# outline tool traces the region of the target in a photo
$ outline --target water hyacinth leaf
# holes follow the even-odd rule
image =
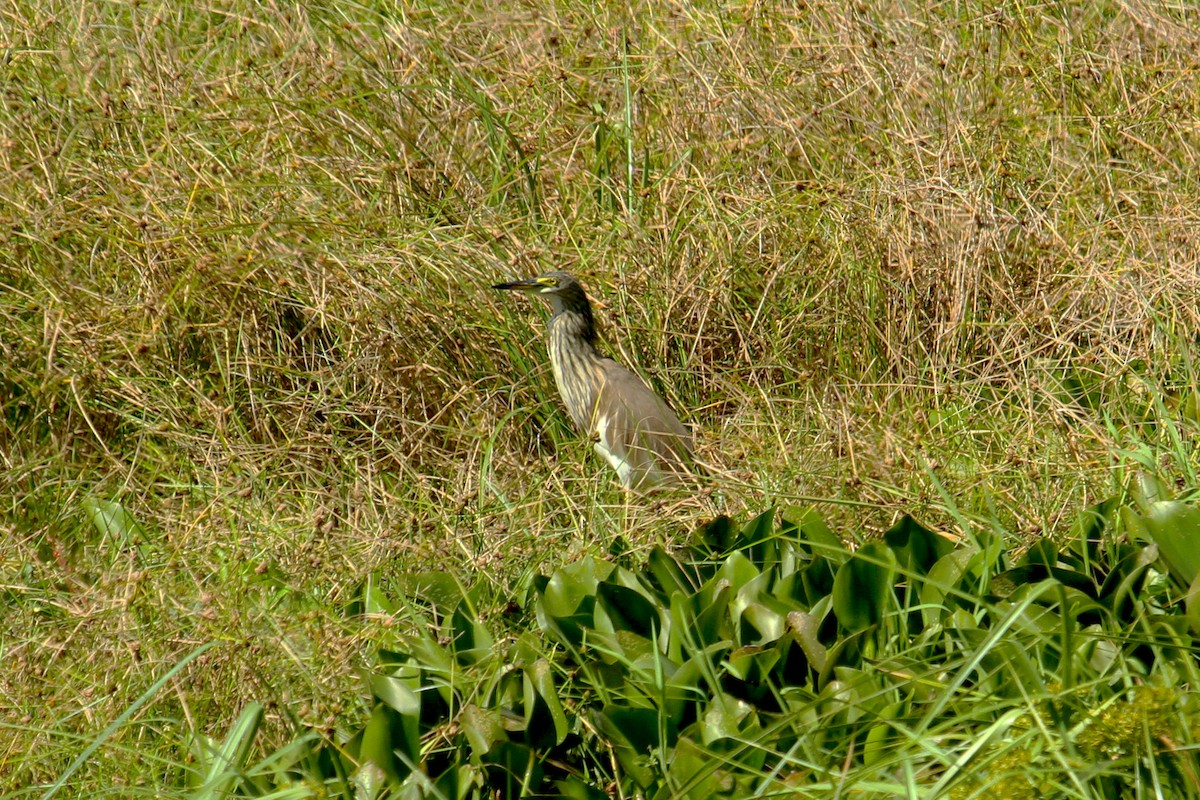
[[[612,569],[611,565],[606,564],[599,570],[593,556],[587,556],[579,561],[556,570],[541,593],[547,612],[555,616],[564,617],[575,613],[584,599],[595,595],[600,579],[605,578]]]
[[[603,708],[600,715],[606,730],[621,738],[639,753],[646,753],[656,747],[669,747],[673,741],[660,741],[660,712],[653,708],[635,707],[614,703],[607,703]]]
[[[531,788],[541,784],[543,773],[541,760],[535,751],[527,745],[509,740],[503,740],[495,743],[492,749],[482,760],[486,770],[486,782],[499,797],[527,797],[532,794]],[[429,795],[423,794],[418,796],[423,800]]]
[[[352,603],[351,613],[369,615],[384,616],[394,614],[396,610],[396,606],[383,590],[380,584],[379,574],[376,570],[367,575],[362,584],[359,591],[358,603]]]
[[[733,638],[733,631],[728,612],[730,602],[734,595],[733,589],[726,582],[719,582],[711,603],[699,610],[691,627],[698,638],[701,647]]]
[[[458,578],[450,573],[438,571],[429,571],[401,577],[400,587],[405,596],[418,598],[428,604],[442,616],[447,615],[470,594],[464,587]]]
[[[608,616],[615,630],[629,631],[645,637],[652,637],[659,624],[659,617],[657,607],[640,592],[605,580],[598,585],[597,594],[600,604]]]
[[[945,612],[954,610],[959,600],[953,594],[959,587],[976,551],[969,547],[963,547],[944,556],[930,569],[921,585],[919,595],[923,606],[922,615],[926,625],[932,625],[940,622]]]
[[[727,656],[726,665],[729,673],[740,680],[752,683],[759,683],[764,682],[771,671],[779,661],[782,655],[778,647],[770,647],[751,646],[740,648],[732,652]]]
[[[1060,553],[1051,539],[1038,539],[1030,545],[1018,563],[1018,566],[1040,565],[1048,568],[1058,566]]]
[[[424,800],[430,796],[444,800],[465,800],[476,790],[481,781],[480,769],[473,764],[461,764],[445,771],[434,781],[432,793],[427,788],[427,781],[415,780],[424,777],[415,773],[405,782],[404,791],[411,787],[416,790],[409,792],[402,791],[400,800],[411,796],[417,800]]]
[[[548,579],[535,583],[536,597],[535,608],[539,623],[543,629],[554,634],[564,642],[576,646],[582,642],[584,629],[592,627],[595,596],[600,579],[606,577],[613,567],[607,563],[598,571],[593,558],[589,556],[580,561],[558,570]]]
[[[768,509],[741,528],[736,541],[736,547],[762,569],[778,561],[780,557],[780,547],[774,524],[775,513],[773,509]]]
[[[1153,503],[1172,500],[1172,495],[1164,482],[1156,475],[1149,472],[1141,471],[1135,477],[1130,486],[1130,495],[1141,508],[1146,509]]]
[[[104,540],[110,540],[122,547],[127,546],[141,538],[141,529],[132,516],[120,503],[98,499],[93,497],[85,497],[82,501],[83,507],[93,525]]]
[[[860,631],[879,623],[888,609],[889,601],[893,587],[892,553],[883,542],[871,542],[861,548],[839,569],[835,578],[833,593],[834,610],[840,624],[848,631]]]
[[[900,521],[884,534],[884,540],[891,549],[900,567],[918,575],[926,575],[936,562],[955,549],[954,543],[922,525],[906,513]]]
[[[719,671],[718,663],[725,652],[729,649],[727,645],[715,645],[697,653],[667,677],[664,688],[665,709],[671,724],[675,727],[682,722],[687,706],[704,702],[709,692],[705,679],[706,675],[716,676]]]
[[[559,797],[565,800],[608,800],[609,794],[577,778],[571,777],[556,781],[554,785]]]
[[[765,644],[776,641],[784,635],[787,625],[785,616],[770,609],[762,603],[754,602],[746,606],[739,617],[739,621],[742,633],[741,640],[747,644]]]
[[[1114,613],[1118,619],[1125,619],[1136,598],[1141,594],[1151,567],[1159,558],[1158,546],[1152,544],[1146,547],[1131,547],[1130,552],[1125,552],[1116,565],[1107,576],[1100,590],[1100,599],[1110,611]]]
[[[719,693],[703,716],[701,727],[701,741],[707,746],[719,740],[738,738],[743,733],[743,729],[754,711],[753,706],[746,702],[727,694]]]
[[[750,582],[759,577],[760,571],[751,560],[740,552],[736,552],[726,558],[715,577],[710,580],[710,584],[724,583],[736,591],[741,589]]]
[[[720,515],[702,527],[696,537],[696,541],[700,548],[708,550],[711,555],[719,556],[728,552],[734,547],[735,535],[732,521],[726,515]]]
[[[1077,517],[1068,535],[1069,547],[1081,557],[1094,561],[1097,557],[1097,547],[1105,531],[1109,526],[1113,515],[1119,504],[1118,498],[1109,498],[1082,511]]]
[[[904,742],[904,735],[888,722],[896,718],[901,710],[899,704],[891,704],[882,709],[877,716],[880,722],[869,727],[867,733],[863,751],[864,764],[876,765],[885,763],[896,745]]]
[[[451,626],[453,633],[451,649],[461,662],[473,664],[479,662],[490,655],[494,640],[487,628],[472,615],[468,613],[467,605],[464,600],[456,606],[451,617]]]
[[[817,510],[813,508],[802,509],[793,509],[785,510],[784,515],[785,520],[790,520],[798,529],[801,541],[810,545],[815,552],[827,555],[839,553],[850,554],[845,545],[841,540],[829,527]]]
[[[1170,500],[1151,503],[1143,517],[1148,535],[1158,546],[1160,555],[1171,573],[1184,587],[1191,586],[1200,573],[1200,508],[1196,508],[1179,501]]]
[[[657,652],[652,640],[629,631],[619,630],[611,634],[611,640],[616,651],[622,654],[623,658],[629,663],[640,662],[646,659],[653,659]]]
[[[372,767],[380,773],[386,784],[395,784],[410,771],[408,767],[397,759],[394,752],[393,731],[393,722],[394,712],[386,705],[376,705],[363,731],[358,750],[360,771],[366,769],[369,776]]]
[[[821,642],[819,638],[819,632],[821,621],[817,616],[804,612],[796,611],[789,614],[787,618],[789,628],[795,632],[796,640],[815,672],[819,674],[825,671],[827,660],[827,648]]]
[[[655,546],[649,555],[647,564],[650,575],[657,586],[658,590],[668,597],[677,592],[690,593],[695,590],[695,586],[688,580],[686,574],[680,567],[677,561],[659,546]]]
[[[412,680],[414,688],[419,684],[419,676],[422,671],[426,674],[449,676],[456,672],[455,661],[448,651],[444,648],[426,631],[422,631],[409,642],[414,661],[402,666],[392,673],[395,677]]]
[[[704,749],[689,738],[683,738],[675,749],[669,767],[668,780],[659,792],[654,796],[654,800],[675,800],[682,797],[691,800],[708,800],[712,798],[728,796],[722,789],[728,789],[731,783],[725,770],[721,768],[722,760]]]
[[[1072,570],[1058,567],[1047,567],[1039,563],[1015,567],[997,574],[993,579],[991,590],[995,596],[1008,597],[1020,589],[1049,580],[1054,580],[1086,595],[1095,601],[1099,596],[1099,591],[1090,575]]]
[[[508,739],[508,734],[501,720],[501,712],[494,708],[482,708],[474,704],[467,704],[462,711],[459,721],[474,757],[478,759],[490,752],[495,743]]]
[[[655,709],[623,707],[609,704],[594,716],[594,723],[603,738],[609,742],[623,770],[643,789],[650,787],[655,781],[656,771],[650,768],[650,750],[658,744],[657,736],[659,716]]]
[[[1189,588],[1188,592],[1185,599],[1185,605],[1186,615],[1190,629],[1193,635],[1200,636],[1200,575],[1198,575]]]
[[[227,796],[245,770],[248,756],[263,716],[263,706],[259,703],[251,703],[241,713],[218,748],[214,750],[205,749],[204,755],[212,754],[206,770],[202,787],[192,796],[193,800],[216,800]]]
[[[819,555],[813,557],[812,561],[798,573],[789,576],[791,583],[789,595],[807,606],[813,606],[832,593],[837,568],[842,562],[836,562]],[[781,587],[785,581],[781,581]]]
[[[367,678],[372,695],[380,701],[375,707],[375,711],[382,709],[390,711],[385,720],[376,720],[373,712],[372,719],[377,728],[376,735],[381,736],[386,729],[389,754],[394,740],[398,748],[410,759],[410,763],[416,763],[420,748],[419,737],[419,728],[421,713],[421,698],[417,691],[418,687],[411,686],[408,679],[392,676],[373,674]],[[364,730],[364,747],[366,747],[366,730]],[[378,744],[372,739],[372,745]]]
[[[569,729],[567,720],[554,681],[550,662],[545,659],[540,659],[525,670],[524,695],[526,730],[532,733],[536,727],[544,727],[544,717],[548,715],[550,722],[549,739],[556,745],[561,744],[566,737]],[[535,736],[539,739],[548,737]]]

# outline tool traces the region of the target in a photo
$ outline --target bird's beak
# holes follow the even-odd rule
[[[514,290],[528,292],[538,292],[556,286],[554,278],[538,277],[511,282],[496,284],[492,288],[500,290]]]

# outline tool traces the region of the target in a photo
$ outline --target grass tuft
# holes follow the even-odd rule
[[[30,1],[7,5],[0,35],[0,579],[0,777],[0,794],[142,792],[180,785],[181,742],[200,735],[221,742],[240,710],[261,701],[265,753],[303,729],[330,732],[363,722],[358,669],[387,632],[388,618],[350,614],[366,585],[436,568],[484,577],[518,596],[549,566],[612,550],[636,560],[658,543],[671,545],[712,515],[818,502],[838,528],[865,542],[909,511],[950,536],[1001,533],[1012,546],[1070,537],[1077,510],[1151,472],[1176,489],[1196,486],[1200,261],[1200,15],[1191,5],[980,3],[651,4],[375,3],[313,8],[231,0],[214,5]],[[577,272],[597,301],[608,348],[658,388],[699,432],[701,454],[718,475],[711,496],[629,504],[562,413],[545,360],[542,310],[490,291],[491,282],[555,268]],[[148,688],[208,642],[216,642],[141,705]]]

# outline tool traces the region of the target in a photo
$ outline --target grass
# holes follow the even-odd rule
[[[1005,533],[1013,544],[1065,535],[1077,511],[1147,467],[1194,487],[1200,183],[1200,17],[1191,5],[915,3],[694,5],[346,4],[327,9],[228,1],[208,8],[157,2],[85,4],[27,0],[3,8],[0,126],[0,562],[0,793],[37,797],[104,731],[112,731],[62,789],[72,795],[159,795],[179,779],[192,733],[220,734],[250,701],[264,702],[267,749],[306,727],[325,732],[361,722],[359,667],[390,631],[387,615],[350,615],[366,585],[434,566],[488,577],[519,595],[536,572],[583,554],[677,542],[711,513],[817,502],[838,527],[869,539],[906,511],[951,534],[967,522]],[[598,301],[609,348],[685,411],[719,477],[712,496],[628,504],[558,407],[542,344],[543,309],[488,290],[490,282],[556,268],[579,273]],[[135,525],[94,525],[90,501],[118,503]],[[143,693],[208,642],[216,642],[144,704]]]

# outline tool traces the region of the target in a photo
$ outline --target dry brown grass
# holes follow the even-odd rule
[[[870,534],[907,509],[952,528],[951,497],[966,518],[1024,535],[1059,531],[1066,516],[1110,486],[1113,445],[1169,456],[1173,471],[1193,469],[1195,456],[1127,423],[1193,387],[1200,252],[1200,17],[1188,6],[864,2],[671,6],[344,6],[332,11],[231,1],[204,9],[161,3],[76,5],[37,0],[0,9],[5,102],[0,114],[0,497],[6,510],[0,572],[7,610],[0,628],[0,718],[11,733],[0,757],[12,788],[51,781],[77,751],[164,670],[201,642],[221,641],[153,711],[103,749],[81,787],[128,777],[147,730],[220,729],[248,697],[270,700],[273,722],[334,726],[354,701],[354,666],[387,632],[377,620],[345,617],[364,584],[438,564],[520,588],[542,564],[586,551],[676,539],[716,507],[736,512],[819,497],[851,536]],[[612,350],[652,379],[701,431],[706,456],[724,469],[721,491],[679,512],[627,506],[561,414],[544,361],[540,311],[490,292],[488,283],[551,268],[577,271],[600,300]],[[79,509],[90,496],[119,500],[144,527],[136,542],[98,535]],[[1073,402],[1059,390],[1064,369],[1099,391],[1100,409]]]

